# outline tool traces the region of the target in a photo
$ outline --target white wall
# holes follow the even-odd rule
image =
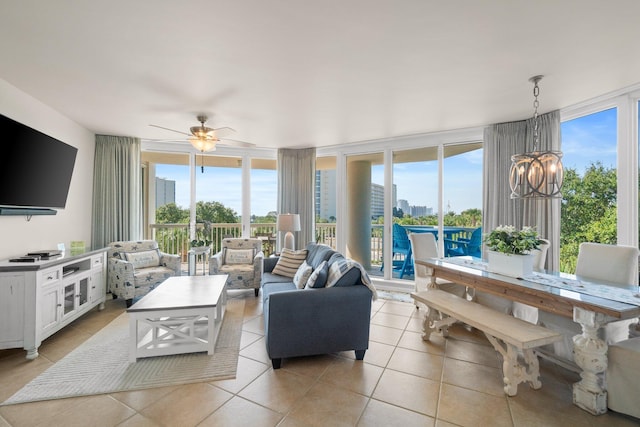
[[[33,216],[29,222],[24,216],[0,216],[0,259],[23,255],[31,251],[56,249],[58,243],[64,243],[68,249],[71,241],[78,240],[84,241],[87,247],[91,247],[91,222],[94,154],[95,146],[95,135],[55,110],[32,97],[4,80],[0,79],[0,113],[8,117],[31,127],[77,148],[78,151],[65,210],[59,208],[56,216]],[[0,134],[0,144],[12,144]],[[14,183],[0,183],[0,185],[11,185]]]

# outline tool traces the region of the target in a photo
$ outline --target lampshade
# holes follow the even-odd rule
[[[189,142],[191,143],[193,147],[197,149],[198,151],[203,152],[215,151],[217,139],[194,138],[189,138]]]
[[[511,165],[509,179],[511,191],[511,198],[560,198],[563,179],[562,151],[538,151],[539,137],[538,102],[539,88],[538,83],[544,76],[538,75],[529,79],[534,85],[534,134],[534,146],[533,151],[511,156]]]
[[[288,232],[301,231],[300,218],[299,214],[279,214],[277,220],[276,226],[278,231]]]

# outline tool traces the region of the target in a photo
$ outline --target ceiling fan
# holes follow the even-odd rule
[[[204,125],[209,118],[203,114],[197,116],[197,120],[200,122],[200,126],[194,126],[190,127],[190,133],[180,131],[156,125],[150,125],[150,126],[182,134],[188,137],[187,140],[191,143],[194,148],[203,153],[216,150],[216,145],[224,145],[244,147],[253,147],[255,144],[227,138],[223,135],[236,131],[229,127],[211,128]],[[176,141],[174,139],[162,141]]]

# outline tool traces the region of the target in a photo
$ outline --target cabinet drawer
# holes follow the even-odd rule
[[[102,268],[103,264],[103,257],[101,256],[93,256],[91,260],[91,267],[94,268]]]
[[[62,268],[57,268],[55,269],[45,270],[39,273],[39,283],[42,285],[46,285],[52,283],[61,279],[62,277]]]

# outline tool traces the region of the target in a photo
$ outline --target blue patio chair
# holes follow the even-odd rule
[[[413,268],[411,244],[406,229],[402,226],[394,222],[393,227],[393,236],[392,255],[392,259],[396,257],[396,255],[402,255],[403,259],[393,260],[393,269],[400,272],[400,279],[406,274],[413,274]],[[385,264],[382,264],[380,270],[383,270]]]
[[[462,256],[466,255],[481,258],[482,238],[482,228],[480,227],[473,231],[469,239],[460,238],[456,240],[449,239],[445,239],[445,248],[446,256]]]

